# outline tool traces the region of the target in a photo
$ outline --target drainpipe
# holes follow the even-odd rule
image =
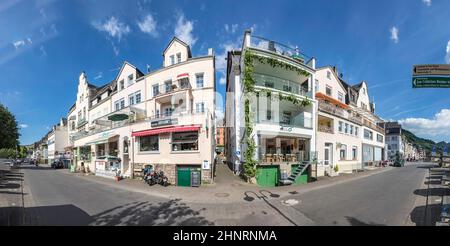
[[[134,141],[135,137],[133,136],[131,136],[130,145],[132,145],[128,147],[131,147],[131,158],[129,158],[130,160],[130,175],[131,179],[134,179]]]

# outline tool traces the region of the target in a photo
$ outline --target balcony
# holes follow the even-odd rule
[[[322,100],[318,100],[318,105],[319,111],[322,111],[342,118],[350,121],[357,124],[361,125],[363,124],[362,119],[362,117],[356,115],[352,112],[348,112],[348,111],[340,107]]]
[[[77,127],[79,127],[84,126],[87,122],[88,121],[84,118],[80,119],[79,119],[77,123]]]
[[[180,79],[180,80],[169,83],[166,82],[165,84],[156,86],[156,85],[152,87],[153,97],[155,98],[181,91],[192,89],[191,84],[190,84],[188,79],[186,78],[184,79]]]
[[[363,120],[363,125],[367,127],[380,133],[385,134],[385,129],[377,125],[366,119]]]
[[[276,117],[268,117],[266,112],[266,114],[264,115],[259,115],[258,113],[257,118],[255,122],[261,124],[276,125],[282,127],[290,127],[299,128],[312,129],[312,117],[305,116],[301,114],[299,114],[295,116],[290,116],[292,115],[286,116],[285,114],[281,115],[277,115]],[[264,117],[259,117],[262,116]]]
[[[277,42],[261,37],[251,35],[247,37],[250,39],[248,45],[252,48],[262,50],[279,56],[283,56],[287,58],[310,68],[314,68],[314,61],[313,63],[314,58],[308,56],[300,52],[300,49],[297,47],[290,47],[286,45]]]
[[[307,82],[301,84],[297,82],[292,81],[279,78],[272,76],[254,73],[253,77],[255,81],[255,86],[258,87],[266,88],[285,93],[290,93],[296,95],[304,96],[305,97],[312,98],[312,91],[308,91],[308,86]]]

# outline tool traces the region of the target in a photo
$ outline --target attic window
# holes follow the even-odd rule
[[[327,71],[327,78],[330,79],[331,79],[331,72],[329,71]]]

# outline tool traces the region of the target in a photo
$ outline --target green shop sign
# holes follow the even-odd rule
[[[413,77],[412,82],[413,88],[450,88],[450,77],[440,76],[434,76],[432,77]]]

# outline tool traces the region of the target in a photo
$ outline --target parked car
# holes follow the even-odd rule
[[[57,169],[62,168],[64,168],[64,164],[62,160],[57,160],[51,163],[51,168]]]

